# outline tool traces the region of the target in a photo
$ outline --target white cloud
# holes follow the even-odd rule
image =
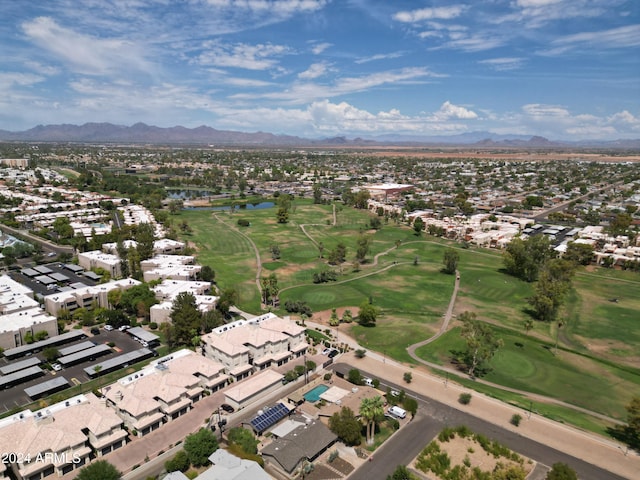
[[[439,120],[448,120],[452,118],[459,119],[475,119],[479,116],[474,112],[463,107],[454,105],[449,102],[450,101],[445,101],[437,112],[433,116]]]
[[[367,57],[365,57],[355,60],[355,64],[362,64],[370,62],[390,59],[399,58],[406,54],[403,52],[393,52],[385,54],[377,54]]]
[[[477,63],[487,65],[498,71],[504,71],[517,69],[523,66],[525,59],[520,57],[502,57],[498,58],[482,60]]]
[[[440,46],[430,48],[433,50],[448,48],[460,50],[467,52],[476,52],[494,49],[505,44],[506,40],[504,38],[485,36],[487,35],[481,33],[474,35],[468,36],[461,34],[455,35],[451,35],[449,41],[444,43]]]
[[[468,7],[461,5],[453,5],[453,6],[429,8],[418,9],[409,11],[401,11],[394,14],[392,18],[397,21],[405,23],[418,23],[426,20],[439,19],[446,20],[458,17]]]
[[[584,32],[565,36],[558,38],[551,42],[553,48],[539,53],[544,55],[558,55],[574,49],[586,49],[590,54],[594,49],[598,50],[622,48],[630,48],[640,46],[640,24],[638,25],[632,25],[596,32]]]
[[[357,77],[348,77],[340,78],[330,85],[307,82],[298,82],[283,90],[275,92],[257,93],[241,93],[230,97],[236,100],[251,100],[260,98],[264,99],[284,101],[291,103],[302,104],[317,100],[321,98],[329,98],[356,92],[361,92],[386,85],[400,84],[408,82],[416,82],[428,77],[444,77],[444,75],[434,73],[423,67],[413,67],[396,70],[379,72]]]
[[[516,121],[522,125],[529,126],[529,131],[534,131],[551,138],[558,139],[600,139],[620,137],[640,134],[640,120],[626,110],[608,116],[600,117],[589,114],[573,114],[565,107],[557,105],[535,104],[527,104],[522,107],[523,116],[516,116]]]
[[[314,45],[313,44],[312,51],[315,55],[318,55],[322,53],[327,49],[331,47],[333,45],[330,43],[325,43],[327,42],[323,43],[319,43]]]
[[[316,63],[311,65],[307,70],[298,74],[298,78],[305,80],[309,80],[317,78],[323,76],[330,70],[330,66],[325,62]]]
[[[550,22],[567,19],[580,18],[593,18],[601,16],[626,0],[518,0],[512,4],[514,8],[514,12],[493,19],[496,23],[515,22],[521,23],[528,28],[538,28]]]
[[[0,72],[0,90],[7,91],[10,87],[17,86],[27,86],[42,82],[46,79],[39,75],[32,74],[28,73],[16,72]]]
[[[207,50],[199,55],[196,60],[198,64],[210,66],[239,68],[251,70],[265,70],[276,67],[278,63],[278,58],[291,52],[288,47],[282,45],[264,44],[257,44],[253,45],[241,43],[231,45],[218,42],[206,42],[204,46]]]
[[[153,67],[146,59],[139,47],[129,41],[116,38],[98,38],[76,32],[58,25],[55,20],[47,17],[39,17],[22,24],[22,29],[29,39],[43,49],[64,62],[76,72],[92,75],[116,75],[124,70],[145,71],[151,73]]]

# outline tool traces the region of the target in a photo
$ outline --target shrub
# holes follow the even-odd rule
[[[158,328],[158,324],[155,322],[151,322],[149,325],[150,329],[153,330],[157,330]]]
[[[469,393],[461,393],[458,400],[460,404],[464,405],[468,405],[471,401],[472,395]]]
[[[412,379],[412,375],[411,372],[405,372],[403,376],[403,380],[407,383],[411,383]]]
[[[187,455],[184,450],[179,450],[173,458],[165,462],[165,468],[167,472],[171,472],[178,471],[185,472],[190,468],[190,463]]]
[[[356,349],[354,352],[355,356],[360,359],[365,357],[366,355],[366,350],[362,349]]]
[[[511,424],[517,427],[520,423],[522,419],[522,416],[518,414],[515,414],[511,417],[510,422]]]
[[[242,218],[237,220],[237,224],[240,226],[246,227],[250,226],[250,222],[247,220]]]
[[[329,381],[331,379],[332,375],[332,373],[328,372],[330,373],[326,373],[323,377],[324,382],[325,381]]]

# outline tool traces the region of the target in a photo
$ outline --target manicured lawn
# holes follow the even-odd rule
[[[623,420],[626,414],[625,407],[633,395],[640,395],[640,370],[626,370],[560,349],[557,356],[553,354],[553,345],[501,328],[495,328],[496,333],[504,342],[490,363],[492,369],[483,379],[504,386],[549,396]],[[417,350],[417,354],[422,358],[444,365],[449,364],[451,357],[450,351],[464,349],[464,343],[459,334],[459,328],[456,327],[431,344]]]
[[[536,321],[528,337],[524,335],[524,322],[530,318],[527,300],[534,292],[534,286],[503,273],[501,251],[481,249],[466,249],[426,235],[418,236],[408,227],[391,223],[377,231],[369,230],[369,212],[338,206],[337,225],[333,225],[332,206],[314,205],[308,200],[295,199],[288,224],[277,224],[275,216],[276,208],[237,211],[233,213],[198,210],[184,211],[175,217],[176,221],[187,220],[194,232],[183,239],[196,243],[198,262],[213,267],[219,287],[235,287],[240,294],[240,309],[260,314],[260,297],[255,281],[257,262],[251,241],[255,244],[263,264],[263,277],[275,272],[281,291],[281,307],[276,313],[285,315],[284,305],[287,300],[305,301],[315,312],[342,307],[356,308],[369,298],[381,311],[375,328],[364,328],[354,323],[340,326],[340,331],[349,331],[365,348],[375,350],[397,360],[414,363],[406,352],[407,346],[431,336],[437,331],[449,301],[455,277],[441,273],[443,253],[448,246],[456,247],[460,257],[461,284],[454,312],[474,311],[480,319],[493,324],[506,343],[491,362],[493,369],[485,379],[509,387],[544,394],[618,418],[624,418],[624,407],[632,395],[640,395],[640,373],[632,368],[621,368],[614,362],[622,362],[631,367],[640,362],[640,324],[637,320],[640,309],[640,279],[636,273],[600,269],[595,272],[578,271],[561,316],[566,322],[559,335],[560,355],[552,354],[557,326]],[[464,347],[455,329],[417,352],[425,359],[444,365],[450,362],[450,350]],[[357,271],[353,266],[358,236],[365,234],[371,239],[370,253]],[[330,266],[325,262],[329,253],[339,242],[347,246],[347,262],[341,266]],[[339,277],[336,282],[313,284],[313,274],[323,269],[333,269]],[[276,260],[271,259],[270,247],[277,244],[282,256]],[[577,415],[568,421],[594,425]],[[249,220],[250,227],[238,227],[238,218]],[[319,243],[324,246],[324,259],[320,259]],[[568,412],[561,410],[564,419]]]

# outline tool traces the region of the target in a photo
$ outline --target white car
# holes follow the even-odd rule
[[[53,363],[55,364],[52,364],[52,369],[57,372],[62,370],[62,368],[61,364],[57,363]]]
[[[391,390],[390,393],[391,396],[398,397],[400,396],[400,392],[399,392],[396,390]]]
[[[107,325],[104,326],[104,330],[107,331],[112,331],[113,329],[113,327],[112,326],[107,324]]]
[[[123,332],[129,329],[130,327],[126,325],[123,325],[119,327],[119,331]]]

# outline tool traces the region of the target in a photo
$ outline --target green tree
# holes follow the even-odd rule
[[[207,265],[203,265],[200,272],[200,277],[203,281],[210,282],[215,282],[215,272],[211,267]]]
[[[366,299],[359,307],[358,319],[358,323],[363,326],[375,326],[376,321],[379,313],[378,308],[373,305]]]
[[[444,268],[444,272],[448,274],[455,274],[458,265],[459,257],[458,251],[452,248],[447,248],[444,253],[443,260]]]
[[[271,273],[268,277],[264,277],[260,279],[262,294],[262,300],[263,304],[268,305],[270,304],[275,306],[278,300],[279,290],[278,281],[275,273]]]
[[[370,250],[371,240],[371,236],[361,235],[357,238],[356,259],[361,262],[365,259]]]
[[[531,319],[527,319],[526,321],[525,319],[524,326],[525,333],[528,337],[529,332],[533,329],[534,325],[533,321]]]
[[[462,323],[461,336],[466,342],[466,350],[463,356],[463,361],[466,365],[468,374],[473,378],[478,370],[483,364],[491,359],[500,346],[502,346],[502,340],[495,337],[493,331],[489,325],[481,321],[477,320],[475,313],[466,311],[459,316]]]
[[[289,212],[291,208],[292,197],[288,194],[282,194],[278,197],[277,204],[278,208],[276,214],[277,222],[281,224],[288,223],[289,219]]]
[[[190,463],[196,467],[199,467],[207,464],[209,456],[218,449],[218,442],[213,432],[209,429],[205,428],[201,428],[198,432],[187,436],[184,442],[184,449],[189,459]]]
[[[374,442],[374,435],[376,422],[382,419],[384,415],[384,410],[382,397],[378,395],[373,397],[367,397],[362,399],[359,410],[360,416],[366,424],[366,443],[371,446]]]
[[[370,194],[368,190],[362,189],[355,194],[354,199],[354,207],[358,209],[367,209],[368,203],[369,198],[370,200]]]
[[[140,261],[147,260],[153,256],[154,242],[155,242],[154,227],[148,223],[142,223],[137,225],[135,233],[135,239],[137,243],[136,249],[139,255]]]
[[[416,415],[418,407],[418,403],[416,399],[413,398],[408,396],[405,396],[402,402],[403,408],[410,413],[411,413],[412,417],[412,419]]]
[[[639,452],[640,452],[640,397],[636,396],[631,399],[630,403],[626,406],[627,414],[627,423],[624,425],[620,425],[612,429],[612,435],[626,444],[631,448]]]
[[[567,464],[558,462],[553,465],[551,469],[547,474],[544,480],[578,480],[578,477],[575,471],[570,467]]]
[[[346,407],[342,407],[340,411],[332,415],[329,420],[329,429],[342,440],[346,445],[351,446],[359,445],[361,442],[361,431],[362,425],[350,408]]]
[[[411,372],[405,372],[403,375],[403,380],[407,383],[411,383],[412,381],[412,376]]]
[[[552,321],[556,319],[558,312],[564,301],[565,296],[571,288],[571,279],[574,273],[574,263],[563,259],[552,259],[547,262],[539,275],[538,281],[536,285],[534,296],[528,300],[534,309],[537,318],[543,321]]]
[[[630,226],[633,220],[632,216],[626,212],[621,213],[617,213],[611,221],[608,230],[613,236],[623,235],[627,235]]]
[[[63,240],[70,239],[74,236],[74,229],[70,224],[70,220],[67,216],[63,216],[55,219],[52,225],[52,228],[59,238]]]
[[[117,480],[121,479],[122,475],[112,464],[104,460],[97,460],[82,468],[79,473],[75,478],[77,480]]]
[[[413,224],[413,228],[415,232],[416,235],[420,236],[422,232],[424,229],[424,222],[421,217],[417,217],[414,221]]]
[[[225,317],[228,316],[231,307],[237,304],[239,300],[239,294],[234,288],[230,287],[223,290],[222,291],[218,300],[216,307]]]
[[[387,480],[417,480],[417,477],[411,473],[407,467],[402,465],[398,465],[392,474],[387,476]]]
[[[330,316],[329,323],[330,326],[338,326],[340,322],[340,320],[338,317],[337,312],[335,308],[333,308]]]
[[[175,454],[173,458],[165,462],[165,470],[170,473],[171,472],[177,472],[175,471],[185,472],[190,468],[190,462],[186,452],[182,449]]]
[[[329,252],[328,262],[333,265],[344,263],[346,259],[347,250],[345,245],[341,241],[334,249]]]
[[[176,296],[172,304],[172,309],[170,315],[174,329],[175,341],[176,343],[188,345],[193,337],[198,332],[201,325],[201,314],[197,306],[196,300],[194,296],[191,292],[182,292]]]
[[[565,259],[572,262],[577,265],[589,265],[592,261],[594,257],[594,249],[593,245],[572,242],[568,242],[567,249],[563,257]]]
[[[360,371],[359,370],[354,368],[349,370],[347,380],[351,383],[357,385],[362,385],[363,383],[363,378]]]
[[[524,240],[517,238],[513,239],[507,246],[503,258],[505,268],[509,274],[528,282],[532,282],[536,280],[538,276],[539,270],[546,261],[554,255],[549,239],[546,235],[536,235]]]
[[[150,316],[150,307],[158,303],[154,293],[150,288],[148,284],[144,283],[129,288],[121,293],[118,305],[128,314],[143,317],[148,319]]]
[[[184,204],[183,200],[179,199],[173,199],[169,201],[168,206],[169,212],[173,215],[174,215],[178,213],[183,209],[184,205]]]
[[[229,430],[228,437],[229,442],[237,445],[245,452],[251,454],[258,454],[258,449],[257,447],[260,442],[251,431],[245,428],[240,427],[236,427]]]
[[[322,204],[322,191],[321,186],[317,183],[315,183],[313,187],[313,203],[316,204]]]
[[[54,347],[47,347],[42,352],[44,357],[47,362],[51,362],[55,360],[59,355],[59,351]]]

